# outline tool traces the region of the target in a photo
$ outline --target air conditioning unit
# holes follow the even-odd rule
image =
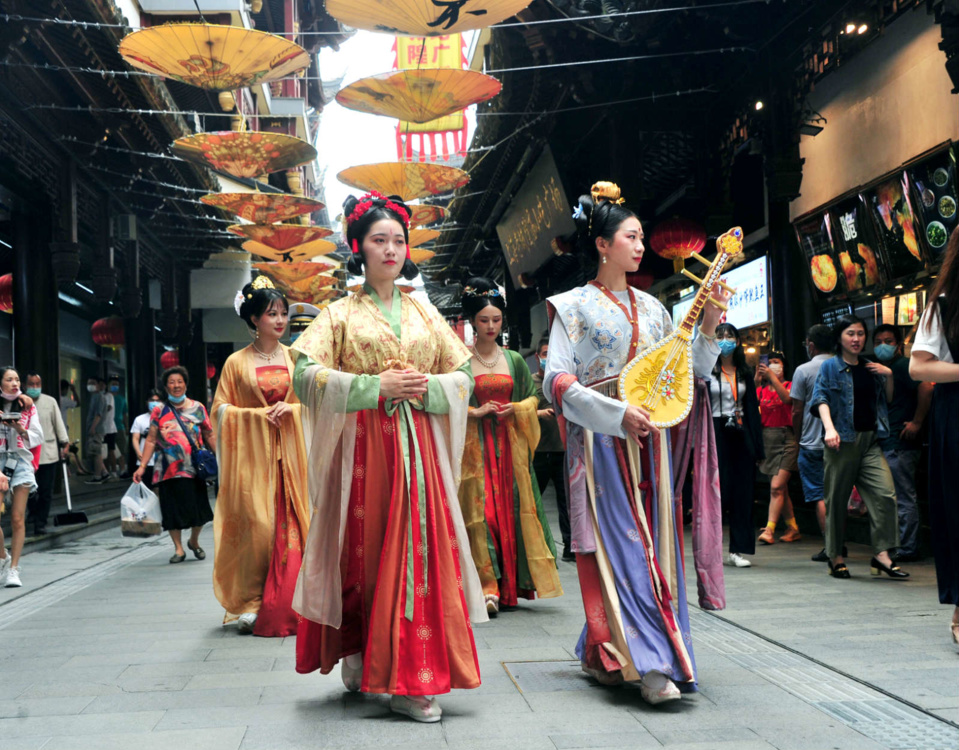
[[[118,215],[114,217],[114,239],[121,241],[132,241],[137,239],[136,215],[128,214],[130,215]]]

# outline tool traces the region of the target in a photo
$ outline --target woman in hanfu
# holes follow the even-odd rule
[[[497,341],[503,327],[506,304],[502,293],[492,281],[478,277],[469,280],[462,293],[462,313],[474,328],[475,340],[470,367],[475,383],[470,406],[459,499],[470,540],[470,548],[482,585],[488,614],[495,614],[503,607],[517,607],[519,596],[526,599],[555,597],[563,595],[556,565],[555,544],[542,505],[539,490],[532,467],[532,459],[539,441],[538,399],[529,369],[520,354],[502,348]]]
[[[626,274],[637,271],[644,252],[642,225],[633,212],[623,206],[618,186],[602,181],[580,199],[574,214],[582,250],[599,259],[598,274],[590,283],[549,299],[550,344],[543,389],[565,421],[572,535],[587,622],[576,648],[584,670],[601,683],[639,682],[643,698],[652,705],[679,698],[683,692],[696,691],[696,673],[689,628],[683,565],[681,506],[673,502],[668,433],[656,430],[643,410],[605,394],[629,360],[673,331],[672,320],[662,304],[650,295],[628,287]],[[701,329],[694,339],[692,368],[699,377],[709,372],[719,352],[711,334],[718,321],[719,310],[707,304]],[[728,297],[720,290],[713,294],[720,303]]]
[[[215,596],[226,611],[223,624],[236,621],[239,632],[271,637],[295,635],[299,620],[291,605],[309,524],[309,507],[307,495],[307,461],[300,404],[292,388],[293,362],[288,348],[280,343],[288,325],[288,302],[267,277],[261,275],[239,292],[234,306],[254,337],[251,345],[230,355],[223,367],[212,408],[220,468],[219,491],[214,513],[215,554],[213,580]]]
[[[297,672],[329,672],[342,659],[341,676],[348,690],[391,694],[391,710],[422,722],[439,721],[442,713],[433,695],[480,686],[480,676],[471,623],[488,620],[456,495],[472,378],[463,369],[471,354],[434,307],[400,292],[394,282],[401,273],[411,280],[418,272],[408,255],[408,210],[399,198],[372,193],[344,203],[347,241],[354,251],[347,267],[355,275],[365,274],[363,290],[324,309],[296,342],[295,388],[311,419],[309,482],[314,511],[293,607],[304,617],[297,636]]]

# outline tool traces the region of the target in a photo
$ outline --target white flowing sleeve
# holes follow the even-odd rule
[[[622,421],[626,411],[627,404],[604,396],[577,383],[572,385],[563,396],[563,416],[570,421],[594,432],[624,438],[626,434],[622,427]],[[553,403],[553,380],[560,374],[576,374],[572,347],[562,322],[557,317],[553,323],[550,331],[548,356],[544,376],[544,393],[549,401]]]
[[[696,376],[701,378],[708,377],[714,368],[717,360],[720,355],[720,350],[716,340],[710,340],[701,334],[700,328],[696,326],[694,338],[692,345],[692,363],[694,372]]]
[[[24,446],[28,449],[32,449],[42,445],[44,441],[44,435],[41,423],[40,425],[39,413],[35,404],[31,409],[29,420],[26,427],[27,434],[23,439]]]

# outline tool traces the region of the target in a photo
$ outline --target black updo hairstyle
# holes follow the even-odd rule
[[[612,242],[616,232],[624,221],[629,218],[638,218],[634,212],[620,203],[601,197],[594,201],[592,194],[586,194],[579,197],[573,218],[577,228],[576,237],[577,247],[595,262],[600,258],[596,244],[597,238],[602,237],[608,242]]]
[[[412,214],[402,199],[396,195],[387,197],[363,196],[363,200],[369,200],[373,206],[354,222],[347,222],[346,241],[351,251],[347,266],[348,272],[355,276],[364,275],[363,241],[374,223],[383,219],[391,219],[399,222],[403,228],[405,238],[408,246],[409,240],[408,217]],[[408,280],[414,280],[420,271],[410,258],[406,258],[400,274]],[[343,216],[348,217],[353,213],[361,199],[351,195],[343,202]],[[388,202],[397,205],[406,211],[405,217],[393,209],[387,206]],[[355,240],[358,252],[352,252]]]
[[[486,307],[491,305],[502,311],[505,320],[506,306],[505,299],[496,284],[489,279],[482,277],[474,277],[469,279],[463,290],[461,297],[461,306],[462,314],[471,324],[478,313]]]
[[[282,303],[283,308],[288,312],[289,306],[287,299],[281,291],[270,287],[254,288],[253,283],[249,283],[242,288],[243,301],[239,309],[239,315],[252,332],[256,327],[252,320],[253,317],[259,317],[266,313],[275,302]]]

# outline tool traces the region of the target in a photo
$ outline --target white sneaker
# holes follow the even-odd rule
[[[739,568],[746,568],[751,567],[751,562],[743,556],[738,553],[730,553],[728,559],[728,563],[733,566]]]
[[[5,586],[11,561],[11,557],[9,552],[7,552],[6,556],[0,560],[0,586]]]
[[[245,634],[252,633],[257,619],[257,613],[244,613],[239,616],[237,623],[237,629],[239,633]]]
[[[488,614],[494,616],[498,614],[499,610],[499,597],[491,594],[485,596],[485,600]]]
[[[675,683],[664,674],[657,671],[650,671],[643,676],[640,685],[640,690],[642,698],[651,705],[658,705],[667,702],[680,699],[681,694]]]
[[[435,698],[430,699],[424,696],[391,695],[390,708],[393,712],[407,716],[416,721],[426,723],[434,723],[440,721],[442,717],[442,711]]]
[[[8,569],[4,586],[8,588],[22,587],[20,575],[20,566],[17,567],[12,567]]]

